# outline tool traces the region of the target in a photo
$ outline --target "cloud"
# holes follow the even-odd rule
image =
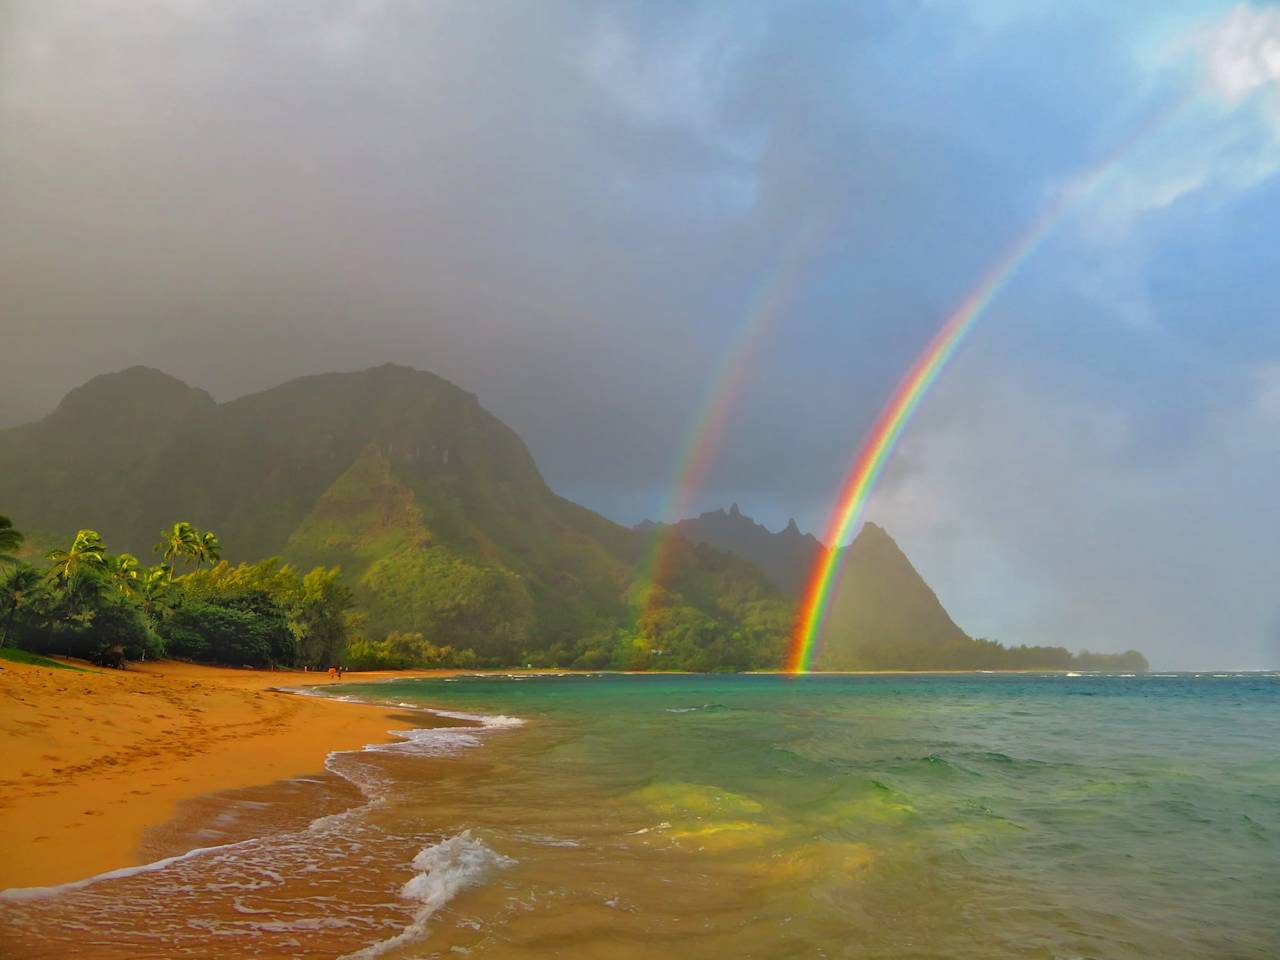
[[[823,3],[438,2],[170,0],[133,5],[12,0],[0,18],[0,426],[36,418],[88,376],[142,362],[163,368],[225,399],[302,374],[398,360],[438,372],[470,390],[523,436],[555,489],[626,523],[654,513],[719,362],[800,229],[820,220],[823,241],[800,266],[755,359],[695,511],[734,501],[776,529],[790,516],[819,529],[860,438],[896,381],[952,308],[1074,175],[1108,153],[1150,113],[1195,88],[1192,106],[1125,156],[1079,220],[1035,253],[949,367],[893,463],[878,508],[968,628],[1017,641],[1093,636],[1184,649],[1220,595],[1252,610],[1235,569],[1264,570],[1273,549],[1256,534],[1266,501],[1245,483],[1274,466],[1260,425],[1273,401],[1252,371],[1280,361],[1273,234],[1280,211],[1269,60],[1275,19],[1249,7],[1205,18],[1191,4]],[[1196,566],[1200,591],[1148,572],[1147,548],[1178,556],[1166,516],[1201,518],[1225,564]],[[1136,589],[1096,603],[1091,592],[1131,575]],[[1221,417],[1222,396],[1248,415]],[[1219,500],[1224,463],[1233,489]]]
[[[1157,217],[1181,202],[1210,207],[1228,202],[1236,195],[1249,191],[1280,172],[1280,10],[1243,3],[1210,18],[1199,14],[1172,17],[1172,25],[1151,31],[1163,39],[1130,45],[1132,83],[1120,102],[1127,115],[1099,146],[1097,156],[1113,155],[1108,170],[1084,205],[1080,223],[1083,234],[1095,243],[1113,247],[1127,242],[1142,220]]]
[[[1130,452],[1146,431],[1164,429],[1086,389],[1046,389],[1025,371],[985,364],[983,369],[939,386],[913,427],[868,513],[893,531],[959,623],[970,632],[1012,642],[1110,650],[1142,647],[1158,668],[1202,669],[1216,665],[1258,669],[1276,666],[1269,636],[1278,611],[1273,586],[1280,574],[1280,561],[1262,545],[1280,536],[1280,526],[1261,474],[1280,470],[1280,452],[1264,438],[1274,436],[1275,422],[1248,404],[1225,403],[1211,412],[1201,439],[1175,459],[1135,457]],[[1268,376],[1263,396],[1268,404],[1277,382]],[[1254,467],[1241,473],[1241,458],[1251,458]]]
[[[1238,4],[1222,20],[1207,31],[1202,48],[1210,83],[1228,103],[1237,103],[1261,88],[1280,86],[1280,11],[1273,7],[1255,7],[1249,4]]]

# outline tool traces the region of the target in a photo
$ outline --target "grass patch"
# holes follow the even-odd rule
[[[0,660],[37,666],[85,672],[90,672],[77,667],[62,663],[40,655],[16,648],[4,647],[0,649]]]

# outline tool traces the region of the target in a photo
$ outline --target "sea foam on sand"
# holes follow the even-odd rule
[[[400,896],[408,900],[418,901],[421,905],[410,924],[397,935],[347,955],[343,960],[368,960],[379,956],[394,948],[416,941],[425,935],[427,923],[432,915],[463,890],[484,882],[495,870],[511,866],[515,861],[494,851],[467,831],[421,849],[412,862],[413,868],[418,872],[401,887]]]

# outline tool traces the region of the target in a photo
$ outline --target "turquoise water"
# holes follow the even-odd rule
[[[0,905],[0,935],[35,956],[227,956],[705,958],[1272,958],[1280,956],[1280,676],[1082,676],[947,675],[943,676],[666,676],[466,677],[334,686],[325,692],[392,704],[458,725],[419,731],[399,745],[331,758],[333,780],[359,785],[367,802],[333,817],[52,896]]]
[[[657,869],[708,871],[707,877],[738,886],[746,912],[729,903],[724,924],[705,929],[707,950],[727,955],[930,956],[1280,956],[1280,678],[1259,676],[1099,677],[966,675],[897,677],[618,677],[413,681],[351,689],[362,696],[524,717],[530,724],[517,735],[522,762],[482,802],[503,813],[536,808],[537,828],[565,838],[637,836],[652,842],[612,873],[593,864],[597,851],[575,847],[583,870],[625,902],[628,876]],[[697,883],[677,883],[635,903],[655,935],[669,936],[705,896]],[[584,893],[530,880],[545,896],[571,900]],[[563,809],[540,810],[539,795],[557,798]],[[514,825],[502,815],[492,824],[499,835]],[[557,864],[556,877],[573,877],[575,868]]]

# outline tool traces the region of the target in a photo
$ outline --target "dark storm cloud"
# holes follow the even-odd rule
[[[1275,567],[1255,538],[1267,500],[1243,479],[1226,505],[1211,493],[1222,461],[1244,478],[1273,466],[1278,387],[1269,232],[1277,214],[1275,126],[1237,98],[1266,94],[1265,58],[1239,38],[1267,36],[1272,24],[1212,5],[842,4],[219,2],[10,2],[0,13],[0,425],[37,418],[88,376],[140,362],[159,367],[226,399],[302,374],[398,361],[435,371],[473,392],[526,439],[554,488],[627,523],[655,513],[711,374],[799,233],[820,234],[764,340],[697,509],[738,501],[765,522],[819,528],[856,444],[888,391],[948,311],[1073,173],[1106,152],[1198,62],[1225,99],[1117,174],[1106,197],[1033,262],[965,345],[896,458],[872,514],[890,523],[963,625],[1007,639],[1148,649],[1191,664],[1214,607],[1186,598],[1191,571],[1245,612],[1221,620],[1241,666],[1259,662],[1276,614],[1253,594]],[[1141,562],[1153,544],[1174,550],[1165,513],[1204,519],[1195,542],[1251,571],[1233,580],[1196,557],[1176,569]],[[1136,584],[1129,597],[1100,589],[1109,576]],[[1114,481],[1140,492],[1111,496]]]

